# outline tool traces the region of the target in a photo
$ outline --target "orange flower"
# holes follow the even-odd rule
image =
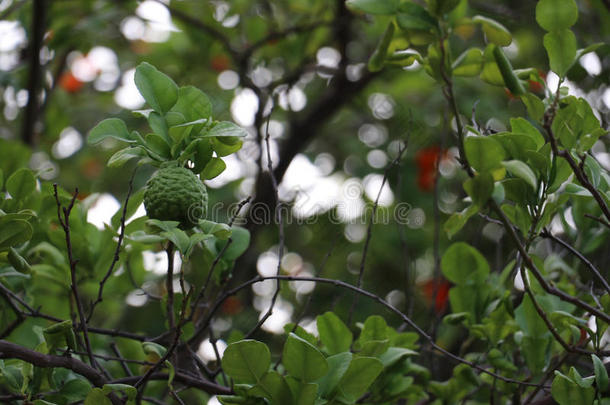
[[[429,305],[434,305],[435,312],[440,314],[445,311],[447,307],[450,285],[450,284],[447,280],[440,278],[442,279],[432,279],[423,284],[423,293]]]
[[[62,74],[59,80],[59,84],[61,88],[63,88],[66,92],[71,93],[75,93],[81,90],[84,84],[84,83],[77,79],[72,73],[68,71]]]
[[[417,183],[420,190],[429,192],[433,190],[436,177],[437,167],[439,157],[442,159],[447,159],[448,155],[447,150],[441,151],[440,147],[436,145],[419,150],[416,155],[416,163],[418,171],[417,174]]]

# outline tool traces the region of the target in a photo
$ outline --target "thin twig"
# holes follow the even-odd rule
[[[266,134],[265,139],[267,159],[267,167],[272,183],[276,205],[274,210],[276,218],[278,222],[279,246],[278,251],[278,260],[276,274],[279,276],[281,272],[281,263],[283,258],[285,243],[284,226],[282,214],[280,208],[280,204],[278,190],[278,182],[273,170],[273,166],[271,158],[269,138],[269,123],[271,116],[271,112],[267,118]],[[272,315],[275,304],[280,292],[281,286],[280,280],[278,279],[276,284],[276,288],[271,300],[269,307],[265,314],[260,319],[257,323],[245,336],[245,338],[251,337],[253,333],[261,327],[268,318]]]
[[[112,274],[114,269],[120,258],[120,252],[125,232],[126,225],[125,224],[129,200],[133,189],[133,183],[137,168],[133,172],[130,180],[127,195],[124,204],[120,224],[121,229],[112,261],[106,273],[100,282],[96,301],[91,304],[89,314],[87,317],[87,322],[89,322],[93,315],[96,305],[103,301],[103,295],[104,285]]]
[[[390,169],[398,165],[403,155],[407,148],[406,144],[400,146],[397,157],[385,168],[383,179],[375,200],[372,209],[371,217],[369,219],[366,236],[363,249],[362,257],[361,259],[357,283],[357,287],[361,287],[365,270],[366,260],[370,243],[372,236],[372,228],[376,215],[379,203],[379,200],[386,183]],[[353,314],[358,301],[359,294],[354,294],[347,320],[347,324],[351,324]]]
[[[74,260],[71,241],[69,216],[74,206],[78,193],[78,189],[76,189],[68,207],[63,207],[59,199],[57,182],[54,185],[54,195],[56,200],[58,220],[64,231],[67,251],[70,268],[71,284],[71,288],[77,309],[86,349],[91,364],[94,368],[98,367],[94,357],[89,338],[87,322],[79,292],[76,274],[76,267],[78,260]],[[61,211],[63,211],[63,221],[62,218]]]
[[[316,277],[304,277],[284,275],[277,275],[273,276],[257,276],[243,283],[224,293],[216,302],[211,311],[210,317],[219,309],[221,305],[227,298],[236,294],[240,291],[251,286],[253,284],[270,280],[295,281],[309,281],[319,283],[331,284],[334,286],[350,290],[370,299],[378,303],[397,315],[419,335],[426,340],[431,347],[445,356],[459,363],[465,364],[479,371],[499,379],[504,382],[514,384],[529,386],[537,386],[537,384],[517,380],[500,375],[450,352],[436,343],[433,338],[422,329],[412,320],[399,310],[377,295],[345,282],[335,279],[331,279]]]
[[[552,233],[545,229],[541,234],[542,237],[550,239],[566,248],[570,252],[586,265],[603,286],[607,293],[610,294],[610,286],[605,278],[601,274],[599,270],[595,266],[595,265],[576,249],[565,241],[553,235]]]
[[[117,357],[116,358],[120,363],[120,364],[127,376],[132,376],[133,374],[127,364],[128,361],[122,355],[118,346],[115,342],[113,342],[109,345]]]

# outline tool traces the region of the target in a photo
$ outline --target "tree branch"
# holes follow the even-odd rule
[[[40,108],[39,92],[42,82],[42,71],[40,61],[40,51],[43,45],[43,40],[46,27],[46,21],[47,7],[46,0],[33,0],[32,9],[32,22],[30,34],[28,85],[27,84],[28,99],[23,120],[22,134],[21,135],[23,142],[33,147],[36,143],[35,134],[36,124],[38,124]]]

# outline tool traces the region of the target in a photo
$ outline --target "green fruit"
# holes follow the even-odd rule
[[[208,195],[205,186],[193,172],[183,167],[161,167],[147,183],[144,195],[144,205],[149,218],[167,221],[179,221],[182,228],[190,228],[198,224],[199,220],[204,218],[207,210]]]

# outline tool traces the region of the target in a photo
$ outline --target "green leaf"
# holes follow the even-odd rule
[[[163,158],[170,159],[171,155],[170,146],[163,137],[154,133],[146,134],[145,140],[146,146],[152,151]]]
[[[493,85],[500,86],[505,86],[504,80],[497,64],[495,60],[494,52],[493,51],[496,46],[490,43],[485,49],[484,54],[484,62],[483,69],[480,76],[481,80]]]
[[[126,393],[128,400],[135,400],[137,393],[137,389],[131,385],[123,384],[115,383],[117,384],[105,384],[102,388],[103,393],[107,395],[113,392],[120,391]]]
[[[451,245],[444,254],[441,260],[441,267],[443,275],[451,282],[458,285],[471,284],[479,285],[483,284],[489,275],[490,270],[488,262],[477,249],[464,242],[456,242]]]
[[[379,375],[383,369],[383,365],[380,360],[370,357],[358,357],[353,359],[338,385],[338,392],[337,399],[346,404],[353,404],[364,394]]]
[[[460,0],[428,0],[429,8],[435,15],[440,16],[450,12],[454,9],[460,4]]]
[[[132,143],[137,142],[133,139],[132,139],[124,121],[117,118],[110,118],[102,121],[95,126],[88,134],[87,143],[91,145],[98,143],[109,137],[117,139],[125,142]]]
[[[347,0],[346,5],[349,9],[359,11],[366,13],[373,14],[386,15],[393,14],[397,11],[399,0]]]
[[[178,228],[174,228],[169,231],[163,232],[162,231],[161,236],[164,236],[172,242],[178,249],[183,255],[189,250],[190,244],[190,240],[187,234],[182,230]]]
[[[556,31],[569,28],[576,23],[578,16],[578,9],[575,0],[540,0],[536,6],[536,20],[541,27],[548,31]]]
[[[130,160],[134,158],[141,158],[149,156],[142,148],[143,147],[130,147],[122,149],[113,154],[108,161],[107,164],[108,167],[117,168],[122,166]]]
[[[227,239],[231,236],[232,230],[227,224],[221,223],[217,223],[212,221],[204,220],[199,220],[199,226],[203,232],[207,234],[211,234],[218,238],[223,239]]]
[[[542,134],[529,122],[523,118],[519,117],[519,118],[510,118],[511,131],[514,133],[518,133],[527,135],[535,142],[536,146],[536,150],[540,149],[545,143],[545,140]]]
[[[164,74],[148,63],[144,62],[136,67],[135,78],[134,76],[136,86],[142,96],[151,107],[158,113],[163,114],[167,112],[176,104],[178,97],[178,88],[175,82],[168,76]]]
[[[575,61],[577,48],[576,39],[572,31],[568,29],[555,31],[545,34],[543,41],[544,46],[547,52],[551,69],[561,77],[564,77],[569,69]]]
[[[410,2],[403,2],[399,7],[399,11],[396,17],[396,21],[399,27],[405,30],[432,31],[437,29],[438,22],[427,10],[418,4]]]
[[[473,203],[480,207],[484,207],[491,196],[494,189],[494,184],[493,177],[488,173],[480,173],[474,177],[466,180],[463,185],[464,189],[472,199]]]
[[[239,141],[231,145],[222,142],[216,137],[210,138],[213,148],[216,153],[218,157],[222,157],[227,156],[241,149],[243,142]]]
[[[195,121],[203,118],[210,119],[212,115],[212,105],[207,95],[200,90],[192,86],[184,86],[179,89],[178,95],[178,99],[172,110],[180,113],[185,117],[186,121]],[[195,127],[196,131],[201,128]]]
[[[544,103],[540,99],[540,98],[535,95],[531,93],[527,93],[521,96],[522,101],[526,107],[528,113],[533,120],[540,121],[542,118],[545,110]]]
[[[13,199],[20,201],[24,199],[34,192],[36,185],[36,180],[32,171],[26,168],[21,168],[13,173],[6,181],[6,189]]]
[[[598,390],[602,392],[606,391],[608,387],[609,380],[607,371],[601,359],[594,354],[591,355],[594,366],[595,374],[595,379]]]
[[[551,388],[552,397],[561,405],[586,404],[592,404],[595,397],[595,389],[589,386],[585,388],[578,385],[574,380],[558,371],[555,371],[555,376]]]
[[[388,49],[394,34],[395,27],[393,22],[391,21],[388,25],[382,37],[379,41],[374,51],[370,57],[368,61],[368,67],[369,71],[374,72],[380,71],[383,67],[388,53]]]
[[[250,243],[250,232],[246,229],[241,227],[233,226],[231,229],[231,243],[225,251],[222,257],[224,259],[231,260],[235,260],[243,254],[247,249]],[[223,249],[224,245],[229,242],[218,238],[216,245],[219,252]]]
[[[452,71],[453,75],[458,76],[462,76],[469,77],[476,76],[480,74],[483,68],[484,60],[483,53],[480,49],[476,48],[470,48],[462,53],[454,62],[452,66]]]
[[[480,207],[473,204],[464,209],[463,211],[454,213],[449,218],[445,223],[443,227],[448,236],[450,240],[456,233],[460,231],[470,218],[478,212]]]
[[[19,245],[31,239],[33,234],[33,228],[28,221],[17,219],[5,219],[4,217],[0,217],[0,251],[8,250],[10,247]]]
[[[384,318],[378,315],[372,315],[367,318],[363,326],[363,328],[358,340],[359,343],[362,344],[369,341],[382,341],[388,339],[388,327],[386,322]]]
[[[84,405],[112,405],[112,402],[106,396],[100,388],[93,388],[84,401]]]
[[[231,122],[227,121],[221,121],[216,123],[213,127],[206,132],[200,137],[245,137],[248,135],[247,131],[243,128]]]
[[[80,401],[86,398],[91,389],[91,385],[85,380],[78,378],[69,381],[64,384],[60,389],[59,394],[66,400],[70,403]]]
[[[472,17],[473,22],[481,24],[483,31],[488,42],[492,43],[498,46],[507,46],[511,44],[512,40],[512,36],[509,30],[498,22],[490,18],[479,15]]]
[[[502,162],[502,164],[511,174],[524,180],[528,184],[535,190],[537,189],[537,178],[535,174],[529,166],[525,163],[521,161],[517,160],[512,160],[508,161]]]
[[[226,168],[226,163],[220,158],[216,157],[212,157],[207,163],[203,169],[201,173],[201,179],[212,179],[216,177],[222,173]]]
[[[349,351],[353,338],[351,331],[349,329],[335,313],[329,311],[324,314],[317,317],[316,322],[320,339],[325,346],[329,354],[333,355],[342,352]]]
[[[498,141],[489,137],[477,136],[467,136],[464,141],[464,146],[467,159],[471,166],[478,171],[487,171],[501,167],[501,163],[506,155],[503,147]]]
[[[318,380],[320,396],[324,398],[331,398],[337,387],[350,364],[353,356],[351,352],[344,352],[329,357],[327,358],[328,368],[328,372],[319,380]]]
[[[410,349],[399,347],[390,347],[387,351],[379,356],[379,359],[382,363],[385,368],[389,367],[405,357],[418,355],[418,352]]]
[[[254,384],[259,382],[263,375],[267,373],[270,365],[270,353],[268,347],[263,343],[252,340],[242,340],[229,345],[223,354],[222,365],[224,372],[236,381],[241,383]]]
[[[327,361],[321,352],[307,341],[299,337],[292,332],[288,337],[284,346],[283,353],[283,363],[289,374],[306,382],[312,382],[326,374],[328,367]]]
[[[272,405],[276,405],[293,404],[293,397],[289,387],[284,377],[275,371],[270,371],[264,375],[258,383],[248,391],[248,395],[252,395],[269,399]]]
[[[504,81],[505,85],[513,95],[518,96],[526,93],[524,88],[519,79],[513,70],[510,62],[500,47],[497,46],[493,48],[493,53],[496,63]]]
[[[169,145],[171,142],[169,135],[167,122],[166,122],[165,118],[155,111],[151,111],[147,118],[149,124],[153,132],[162,137]]]

